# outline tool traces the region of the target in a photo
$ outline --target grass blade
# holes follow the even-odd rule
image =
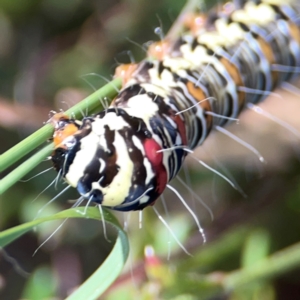
[[[119,275],[127,259],[129,251],[129,242],[126,233],[124,232],[115,216],[105,209],[103,213],[105,221],[117,229],[117,238],[113,248],[110,254],[105,261],[87,281],[82,284],[74,293],[67,298],[69,300],[84,299],[88,300],[97,299],[112,283]],[[57,214],[42,218],[37,219],[15,227],[5,230],[0,233],[0,247],[4,247],[22,235],[31,230],[38,225],[42,223],[58,219],[75,218],[87,218],[101,220],[99,210],[95,207],[87,209],[85,214],[83,216],[84,207],[82,208],[74,208],[57,213]]]

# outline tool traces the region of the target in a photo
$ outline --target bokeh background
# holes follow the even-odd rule
[[[167,295],[181,299],[201,299],[208,297],[206,287],[200,284],[198,289],[192,290],[177,278],[192,276],[207,279],[221,280],[223,274],[245,267],[250,253],[262,253],[266,256],[298,242],[300,237],[299,138],[283,127],[254,112],[245,112],[237,124],[232,124],[228,129],[261,152],[267,163],[261,163],[255,155],[224,135],[213,133],[197,152],[197,156],[236,182],[239,192],[223,180],[191,159],[187,159],[187,166],[180,175],[191,188],[193,193],[174,181],[175,186],[199,218],[205,230],[207,241],[205,246],[191,216],[176,197],[168,190],[164,196],[167,209],[160,200],[156,206],[185,247],[195,256],[190,257],[183,252],[150,208],[144,211],[141,229],[138,213],[120,214],[120,223],[126,223],[132,252],[125,272],[102,299],[166,299]],[[45,0],[0,0],[0,153],[4,152],[42,126],[51,110],[65,110],[105,84],[113,75],[115,67],[122,63],[141,60],[145,55],[144,47],[152,40],[160,40],[153,30],[160,25],[165,34],[186,2],[182,0],[142,1],[125,0],[121,1]],[[68,220],[61,229],[35,253],[36,249],[52,234],[61,223],[46,224],[30,234],[23,236],[0,253],[0,299],[63,299],[98,267],[108,254],[112,245],[105,240],[101,223],[89,220]],[[45,189],[56,177],[53,169],[36,177],[30,178],[51,167],[51,162],[45,161],[0,198],[0,226],[1,230],[29,221],[38,216],[47,215],[69,208],[78,196],[75,190],[69,191],[39,212],[62,188],[62,184]],[[218,293],[217,299],[300,299],[300,270],[296,268],[274,279],[241,287],[230,293]],[[262,108],[292,125],[300,131],[300,96],[280,90],[262,104]],[[159,267],[152,269],[145,263],[144,250],[147,245],[151,245],[160,261]],[[213,222],[208,211],[195,197],[193,192],[200,196],[213,213]],[[173,276],[178,280],[170,286],[166,279]]]

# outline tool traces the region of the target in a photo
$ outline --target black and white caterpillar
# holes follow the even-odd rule
[[[189,31],[176,40],[163,42],[164,52],[162,56],[150,57],[131,67],[121,90],[109,108],[91,117],[86,117],[81,121],[72,119],[62,115],[56,116],[54,120],[55,128],[54,138],[55,148],[52,158],[55,168],[68,184],[76,188],[83,199],[120,211],[140,210],[154,203],[163,192],[167,184],[179,171],[188,152],[202,144],[215,126],[223,126],[238,115],[247,105],[259,102],[265,98],[267,93],[273,90],[283,82],[292,79],[299,70],[300,64],[300,6],[294,0],[257,0],[255,1],[237,1],[233,4],[227,4],[226,9],[212,12],[205,17],[201,17],[201,26],[195,27],[190,26]]]

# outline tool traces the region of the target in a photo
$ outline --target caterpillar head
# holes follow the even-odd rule
[[[56,125],[54,137],[55,150],[52,156],[54,167],[71,186],[76,187],[79,193],[86,199],[117,210],[137,210],[142,209],[155,201],[163,191],[167,183],[167,172],[163,163],[163,153],[158,151],[162,148],[155,140],[142,119],[130,116],[122,109],[111,108],[92,117],[87,117],[80,121],[73,120],[63,116]]]

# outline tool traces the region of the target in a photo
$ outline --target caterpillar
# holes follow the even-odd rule
[[[121,98],[124,99],[126,93],[132,92],[132,97],[136,97],[142,89],[135,89],[131,87],[135,85],[139,86],[144,85],[147,93],[142,95],[145,97],[151,96],[149,90],[152,85],[157,89],[154,94],[162,97],[162,104],[166,107],[171,106],[171,117],[166,118],[164,110],[161,114],[159,108],[155,112],[154,117],[150,117],[151,122],[147,129],[155,138],[156,134],[152,126],[157,125],[158,136],[162,132],[170,136],[170,132],[175,132],[177,138],[178,133],[177,129],[181,128],[173,119],[181,119],[185,130],[186,141],[179,145],[169,142],[170,138],[166,140],[158,138],[155,140],[161,149],[153,154],[162,154],[162,165],[167,172],[168,177],[166,181],[171,180],[171,166],[173,166],[173,178],[177,176],[175,166],[179,168],[191,149],[191,139],[194,138],[195,143],[193,147],[202,149],[201,145],[211,139],[211,134],[215,126],[224,126],[231,122],[229,117],[236,118],[239,114],[247,105],[261,101],[267,93],[280,84],[283,79],[278,78],[286,74],[292,79],[293,73],[297,74],[297,60],[294,59],[300,56],[296,54],[290,58],[290,64],[283,66],[281,56],[286,59],[285,63],[291,51],[285,48],[292,43],[295,54],[295,47],[298,43],[298,24],[299,11],[296,2],[290,2],[283,5],[278,4],[279,8],[273,5],[270,10],[276,10],[276,16],[264,24],[258,25],[256,29],[261,31],[266,30],[266,38],[260,38],[252,33],[248,33],[241,37],[241,40],[237,39],[234,44],[229,43],[232,47],[227,50],[227,45],[223,48],[219,49],[219,44],[215,45],[217,36],[216,30],[214,25],[217,20],[227,20],[233,18],[232,5],[229,12],[223,11],[213,12],[206,17],[201,15],[194,18],[200,18],[202,23],[200,27],[187,24],[187,28],[191,31],[182,34],[184,35],[179,39],[173,40],[165,40],[161,43],[154,44],[154,50],[149,48],[149,57],[141,63],[127,67],[123,66],[120,70],[124,79],[124,85],[121,92],[109,109],[99,114],[101,116],[91,116],[81,121],[66,117],[62,114],[55,116],[52,120],[56,130],[53,139],[56,146],[56,149],[52,158],[59,175],[63,176],[70,185],[67,174],[72,170],[73,174],[78,175],[79,168],[72,169],[72,165],[71,160],[78,157],[82,140],[87,141],[88,136],[91,144],[83,143],[88,147],[95,144],[92,139],[92,135],[88,131],[88,127],[99,120],[104,120],[107,114],[115,114],[120,119],[125,120],[125,115],[127,114],[132,117],[132,110],[138,114],[143,106],[141,103],[134,103],[130,97],[129,101],[132,107],[126,108],[127,103],[116,104],[116,100]],[[89,203],[93,201],[109,207],[116,210],[127,210],[142,209],[154,203],[156,195],[151,193],[144,186],[144,193],[137,194],[135,200],[128,199],[118,204],[110,202],[107,203],[100,199],[96,199],[92,197],[94,190],[90,190],[86,193],[82,195],[81,199],[86,198]],[[279,29],[282,24],[279,11],[281,10],[290,11],[290,19],[283,16],[283,23],[288,22],[293,30],[293,39],[289,34],[283,35]],[[192,51],[202,51],[207,54],[198,64],[196,59],[190,58],[188,53],[182,50],[190,45]],[[73,275],[74,269],[68,266],[74,265],[74,261],[62,264],[60,259],[59,265],[66,269],[70,269],[69,274],[61,273],[59,279],[68,279]],[[292,224],[289,229],[288,217],[283,218],[284,213],[281,211],[277,215],[280,220],[279,224],[284,224],[286,229],[282,236],[287,236],[286,232],[295,232],[295,230],[290,230],[291,226],[296,227]],[[85,161],[82,161],[81,170],[89,171],[90,181],[96,180],[99,171],[95,167],[94,173],[87,170],[87,166],[88,154]],[[97,240],[88,246],[85,244],[81,252],[76,249],[76,252],[81,253],[85,257],[91,257],[91,248],[97,246]],[[129,152],[130,146],[126,143],[121,149],[120,144],[110,143],[110,140],[104,136],[106,144],[115,146],[120,151],[126,150],[130,159]],[[256,74],[268,81],[268,85],[261,85],[259,92],[254,74]],[[252,55],[257,58],[252,60],[261,62],[255,73],[248,61]],[[208,43],[193,41],[198,40],[203,33],[212,35]],[[229,53],[227,59],[232,64],[226,63],[226,57],[222,60],[223,56],[220,56],[218,51],[223,50],[222,54],[226,54],[230,49],[233,51]],[[246,5],[251,6],[253,2],[240,3],[240,10],[246,12]],[[143,161],[139,159],[139,163],[149,168],[150,163],[147,164],[148,157],[143,156]],[[74,252],[74,244],[65,255],[63,259],[71,257]],[[218,256],[227,262],[228,256],[224,255],[217,246]],[[72,227],[72,233],[77,237],[81,236],[78,227]],[[135,194],[122,190],[117,190],[123,197]],[[97,254],[93,257],[92,262],[93,267],[97,264],[97,260],[99,252],[97,248]],[[221,223],[222,230],[226,230],[229,227],[223,226],[224,222],[214,222],[216,226]],[[156,76],[154,72],[159,73],[160,68],[159,63],[163,68],[160,76]],[[244,221],[249,212],[247,208],[247,212],[239,219]],[[143,204],[139,195],[148,197]],[[174,158],[179,156],[180,153],[182,156],[182,160],[178,162]],[[175,65],[173,62],[181,62],[186,64],[183,66]],[[152,222],[151,229],[157,237],[157,233]],[[51,254],[57,258],[58,251],[51,251]],[[144,114],[139,117],[143,122],[147,119]],[[89,232],[95,233],[98,226],[96,225]],[[194,86],[190,83],[192,79],[198,82]],[[169,103],[174,95],[175,105]],[[277,237],[281,234],[278,230],[273,234]],[[162,46],[162,55],[156,50]],[[224,80],[220,75],[225,76],[225,79],[229,80],[226,85]],[[111,127],[115,123],[111,121],[106,124]],[[107,157],[111,159],[114,156],[107,152]],[[201,97],[197,92],[198,90],[204,91]],[[230,99],[230,95],[238,95],[235,99]],[[212,240],[210,229],[208,233],[209,240]],[[284,70],[289,70],[289,72],[278,72],[278,69]],[[246,79],[250,81],[252,85],[246,85]],[[139,135],[131,141],[139,141]],[[227,35],[224,33],[219,33],[221,38]],[[25,244],[30,244],[31,240],[26,239]],[[232,222],[230,214],[225,216]],[[166,272],[162,275],[166,277],[170,275]],[[133,248],[138,248],[138,245],[132,244]],[[222,266],[213,269],[222,270]],[[142,238],[139,230],[139,240],[143,239]],[[15,280],[12,280],[13,284],[15,290]],[[272,41],[273,33],[276,39]],[[230,82],[234,92],[229,87]],[[156,173],[153,178],[159,178]],[[137,132],[142,129],[139,125]],[[123,181],[120,186],[124,189]],[[286,105],[283,99],[282,106]],[[160,119],[166,122],[159,123]],[[76,182],[72,185],[77,188]],[[150,169],[154,174],[152,165]],[[101,240],[101,248],[103,248],[103,243]],[[218,84],[221,79],[223,84]],[[215,98],[216,93],[220,98]],[[85,232],[88,232],[86,227],[84,227]],[[62,285],[65,280],[60,280]],[[251,28],[254,26],[251,20]],[[228,105],[226,111],[224,105]],[[233,106],[236,110],[233,114]],[[95,192],[100,194],[102,190]],[[82,246],[82,240],[80,240],[80,246]],[[190,251],[192,247],[186,247]],[[260,93],[254,94],[255,90]],[[267,179],[263,182],[268,184]],[[73,282],[74,286],[79,283]],[[165,187],[162,184],[161,190]],[[171,263],[174,264],[174,257]],[[50,266],[57,269],[57,266]],[[269,4],[264,4],[269,8]],[[246,41],[249,37],[251,41]],[[259,50],[264,48],[264,52]],[[149,63],[153,63],[152,68]],[[256,121],[251,121],[252,125]],[[247,235],[243,234],[243,239]],[[119,171],[116,167],[115,172]],[[203,268],[200,264],[199,269]],[[248,62],[246,66],[244,61]],[[200,85],[201,83],[201,88],[197,89]],[[109,159],[105,161],[112,162]],[[169,62],[170,67],[166,64]],[[136,129],[133,125],[131,128]],[[175,153],[171,152],[176,149]],[[254,6],[258,6],[257,2]],[[260,46],[264,43],[264,47]],[[284,43],[285,47],[281,47]],[[195,93],[191,93],[194,89]],[[75,145],[71,143],[75,141]],[[138,149],[142,153],[142,149]],[[196,265],[194,260],[193,265]],[[256,41],[257,38],[260,42]]]
[[[283,82],[290,80],[295,76],[300,65],[300,10],[295,1],[267,0],[263,1],[240,1],[227,11],[215,11],[203,18],[200,28],[192,28],[175,41],[163,41],[165,50],[162,56],[155,59],[149,57],[137,64],[132,66],[126,75],[122,89],[109,107],[96,115],[86,117],[81,121],[59,115],[52,119],[55,129],[54,137],[55,150],[52,156],[54,167],[70,186],[75,187],[83,199],[120,211],[141,210],[154,203],[164,191],[168,183],[177,175],[188,153],[203,143],[215,126],[223,126],[238,117],[239,113],[250,104],[258,103]],[[122,69],[126,74],[126,66]]]

